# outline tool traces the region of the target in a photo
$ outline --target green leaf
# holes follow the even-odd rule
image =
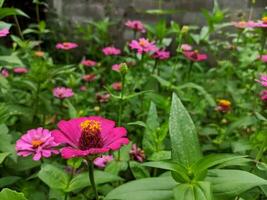
[[[72,118],[78,117],[77,111],[73,105],[69,100],[64,101],[67,103],[68,107],[69,117]]]
[[[171,159],[171,151],[157,151],[159,152],[154,152],[148,159],[148,160],[153,161],[169,160]]]
[[[41,169],[39,173],[38,172],[38,177],[46,184],[51,188],[56,189],[64,189],[68,187],[69,179],[69,177],[67,173],[62,169],[51,164],[44,164]]]
[[[21,177],[15,176],[8,176],[0,178],[0,188],[1,188],[11,185],[15,183],[19,180],[21,179]]]
[[[172,100],[169,122],[169,131],[171,140],[172,150],[172,159],[185,167],[189,167],[199,160],[202,156],[199,144],[195,127],[193,122],[187,111],[184,107],[180,100],[175,93],[173,93]]]
[[[2,164],[2,163],[5,159],[10,153],[8,152],[4,152],[6,153],[0,153],[0,164]]]
[[[214,170],[209,170],[207,179],[205,180],[211,182],[214,194],[214,195],[219,196],[236,196],[246,191],[258,186],[267,185],[267,181],[251,173],[245,171],[239,170],[230,170],[212,169]]]
[[[136,122],[131,122],[126,124],[130,126],[135,126],[136,125],[137,126],[146,127],[146,124],[142,121],[134,121]]]
[[[247,156],[239,156],[227,154],[213,154],[215,155],[210,155],[206,156],[195,163],[192,167],[193,172],[195,172],[195,174],[200,174],[204,171],[210,168],[223,163],[226,162],[246,157]]]
[[[208,182],[196,182],[198,183],[190,184],[181,184],[174,188],[174,194],[175,200],[211,200],[213,199],[211,189],[210,183]]]
[[[106,166],[105,171],[106,172],[107,172],[111,174],[118,175],[120,171],[124,171],[127,170],[128,166],[128,163],[125,161],[116,161],[116,160],[111,162]]]
[[[75,190],[81,189],[92,185],[91,184],[89,181],[88,171],[84,173],[79,174],[76,176],[71,180],[67,189],[64,190],[67,192],[71,192]],[[95,180],[96,184],[101,184],[116,181],[120,181],[123,180],[119,177],[115,175],[105,172],[97,170],[94,171]]]
[[[0,193],[0,199],[3,200],[27,200],[24,195],[23,193],[19,193],[13,190],[6,188],[4,188]]]
[[[149,177],[149,173],[147,169],[140,163],[135,161],[130,161],[129,164],[129,166],[133,175],[134,175],[135,179],[147,178]]]
[[[2,8],[5,0],[0,0],[0,8]]]
[[[8,133],[9,131],[6,125],[4,124],[0,124],[0,151],[13,154],[14,155],[13,158],[15,158],[15,149],[13,144],[11,144],[12,138],[12,136]]]
[[[131,200],[170,200],[173,198],[173,194],[172,190],[176,185],[177,183],[171,178],[173,177],[168,176],[168,177],[146,178],[133,181],[129,182],[118,187],[113,190],[109,193],[106,195],[105,200],[111,199],[115,200],[126,200],[124,199]]]
[[[3,28],[11,29],[9,28],[13,25],[12,24],[1,21],[0,22],[0,29],[5,29]],[[1,2],[0,1],[0,3],[1,3]]]
[[[13,8],[0,8],[0,19],[3,19],[5,17],[15,15],[23,16],[29,18],[30,18],[28,15],[19,9]]]

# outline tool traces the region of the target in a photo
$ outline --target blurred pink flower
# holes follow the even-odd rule
[[[181,47],[182,51],[192,51],[192,49],[193,49],[191,45],[187,44],[182,44]]]
[[[62,120],[57,124],[58,129],[52,131],[52,135],[57,143],[64,144],[66,145],[61,150],[61,154],[63,158],[67,159],[75,157],[86,157],[90,155],[102,154],[110,151],[111,150],[116,150],[120,149],[122,145],[128,144],[127,132],[124,127],[115,127],[115,122],[111,120],[103,118],[99,116],[92,116],[88,117],[75,118],[68,121]]]
[[[153,53],[157,51],[158,51],[158,49],[154,43],[155,42],[150,42],[149,40],[144,38],[140,38],[139,40],[132,40],[130,44],[129,45],[130,48],[137,51],[138,54],[149,53]]]
[[[115,71],[120,72],[121,65],[119,64],[115,64],[113,65],[112,66],[112,70]]]
[[[6,78],[7,76],[8,78],[9,74],[8,70],[4,68],[4,69],[1,70],[1,75]]]
[[[108,93],[96,93],[96,97],[97,101],[101,103],[105,103],[109,101],[110,97],[110,94]]]
[[[258,82],[262,85],[262,86],[267,87],[267,75],[263,74],[260,76],[260,80],[255,80]]]
[[[143,162],[145,158],[145,154],[143,150],[140,148],[136,146],[138,145],[134,144],[133,143],[131,150],[130,149],[130,154],[133,158],[135,160],[139,162]]]
[[[115,82],[112,84],[112,88],[117,91],[120,91],[122,88],[122,83],[120,82]]]
[[[94,74],[87,74],[83,76],[82,79],[86,82],[90,82],[96,79],[96,75]]]
[[[8,28],[4,28],[0,30],[0,38],[3,37],[7,36],[9,33],[9,29]]]
[[[107,164],[113,160],[113,156],[111,155],[102,155],[102,156],[95,159],[94,161],[94,165],[95,165],[100,168],[104,168]]]
[[[80,63],[83,65],[87,67],[92,67],[96,65],[97,63],[95,61],[87,59],[88,60],[84,60]]]
[[[80,91],[86,91],[87,90],[86,86],[80,86]]]
[[[53,89],[53,95],[58,98],[61,99],[63,99],[68,98],[73,96],[74,94],[71,88],[61,87],[57,87]]]
[[[121,54],[121,50],[114,47],[109,46],[111,47],[106,47],[102,49],[102,51],[106,56],[111,55],[117,55]]]
[[[128,20],[125,24],[128,28],[133,29],[135,31],[142,32],[142,33],[146,32],[144,26],[144,25],[141,21],[137,20]]]
[[[49,157],[53,154],[58,154],[59,152],[60,151],[54,149],[54,148],[59,145],[54,141],[54,139],[52,136],[50,131],[46,129],[40,127],[40,128],[30,130],[19,139],[16,143],[16,150],[18,155],[21,156],[25,157],[33,154],[33,160],[40,160],[42,156],[43,157]]]
[[[256,27],[261,28],[266,28],[267,26],[267,17],[266,16],[264,17],[259,21],[257,23]]]
[[[263,101],[267,101],[267,90],[263,90],[260,95],[261,97],[262,102]]]
[[[197,62],[203,61],[207,59],[208,58],[206,54],[201,54],[197,52],[199,51],[185,51],[184,50],[183,55],[190,60]]]
[[[232,22],[233,26],[235,26],[237,28],[242,28],[240,29],[249,28],[253,28],[258,26],[258,23],[257,23],[253,21],[246,21],[248,22],[244,21],[241,21],[237,22]]]
[[[267,62],[267,55],[262,55],[260,58],[261,61],[266,62]]]
[[[162,60],[166,60],[170,58],[170,52],[168,51],[163,50],[159,50],[157,51],[151,56],[155,59]]]
[[[56,47],[57,49],[68,50],[73,49],[78,47],[78,44],[77,43],[69,42],[65,42],[61,43],[57,43]]]
[[[14,69],[13,67],[13,72],[17,74],[23,74],[28,72],[28,69],[24,67],[15,67]]]

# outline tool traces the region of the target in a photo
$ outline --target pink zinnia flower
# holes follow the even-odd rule
[[[96,97],[97,101],[101,103],[105,103],[109,101],[110,97],[110,94],[108,93],[96,93]]]
[[[130,151],[130,155],[132,155],[133,159],[139,162],[143,162],[145,158],[145,154],[143,150],[140,148],[136,146],[138,145],[134,144],[133,144],[131,149]]]
[[[220,99],[219,101],[218,99],[218,103],[216,109],[218,111],[225,113],[231,110],[231,107],[232,103],[228,100],[224,99]]]
[[[262,85],[262,86],[267,87],[267,75],[262,74],[260,77],[260,80],[255,80],[258,82]]]
[[[261,61],[266,62],[267,62],[267,55],[262,55],[260,58]]]
[[[100,168],[104,168],[107,164],[113,160],[113,156],[111,155],[102,155],[102,156],[95,159],[94,161],[94,165],[95,165]]]
[[[168,51],[163,50],[159,50],[157,51],[151,56],[155,59],[162,60],[166,60],[170,58],[170,52]]]
[[[88,60],[84,60],[80,63],[83,65],[87,67],[92,67],[96,65],[97,63],[95,61],[87,59]]]
[[[115,64],[113,65],[112,66],[112,70],[115,71],[120,72],[121,65],[119,64]]]
[[[23,74],[28,72],[28,69],[23,67],[15,67],[17,68],[13,68],[13,72],[17,74]]]
[[[201,54],[197,52],[199,51],[185,51],[184,50],[183,55],[190,60],[198,62],[203,61],[207,59],[207,55],[205,54]]]
[[[41,157],[49,157],[53,154],[59,154],[58,150],[55,150],[54,147],[58,146],[51,134],[52,133],[48,130],[40,127],[40,128],[30,130],[19,139],[16,143],[16,150],[18,155],[21,156],[25,157],[34,154],[33,159],[34,160],[40,160]]]
[[[57,49],[68,50],[73,49],[78,47],[78,44],[77,43],[69,42],[65,42],[61,43],[57,43],[56,47]]]
[[[1,70],[1,75],[6,78],[7,76],[8,78],[9,74],[8,70],[4,68],[4,69]]]
[[[267,90],[263,90],[260,95],[261,97],[262,102],[263,101],[267,101]]]
[[[115,82],[112,84],[112,88],[117,91],[120,91],[122,88],[122,83],[120,82]]]
[[[134,21],[128,20],[125,24],[128,28],[133,29],[134,31],[143,32],[144,34],[145,30],[144,26],[142,22],[138,20],[132,20]]]
[[[232,22],[233,25],[237,28],[242,28],[240,29],[249,28],[253,28],[258,26],[258,24],[256,22],[252,21],[247,21],[249,22],[243,21],[239,21],[241,22]]]
[[[9,33],[9,29],[8,28],[4,28],[0,30],[0,38],[3,37],[7,36]]]
[[[192,51],[192,49],[193,49],[191,45],[187,44],[182,44],[181,47],[182,51]]]
[[[63,99],[68,98],[73,96],[74,94],[71,88],[59,87],[57,87],[53,89],[53,95],[58,98],[61,99]]]
[[[130,44],[129,45],[131,49],[136,50],[138,54],[149,53],[153,53],[157,51],[158,51],[158,49],[154,43],[155,42],[150,42],[149,40],[144,38],[140,38],[139,40],[132,40]]]
[[[86,86],[80,86],[80,91],[86,91],[87,90]]]
[[[111,55],[117,55],[121,54],[121,50],[114,47],[106,47],[102,49],[102,51],[106,56]]]
[[[129,141],[127,137],[126,138],[127,132],[124,127],[115,127],[115,122],[98,116],[91,116],[89,117],[84,117],[72,119],[68,121],[62,120],[57,124],[59,130],[53,130],[52,134],[55,139],[55,141],[61,144],[67,145],[61,149],[61,154],[63,158],[67,159],[75,157],[84,157],[97,154],[102,154],[111,150],[118,150],[123,145],[128,144]]]
[[[96,75],[94,74],[86,74],[88,75],[84,75],[82,78],[84,81],[89,82],[90,82],[96,79]]]

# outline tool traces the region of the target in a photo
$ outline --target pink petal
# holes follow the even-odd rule
[[[102,135],[104,142],[105,145],[108,145],[112,143],[118,139],[123,137],[127,135],[127,130],[123,127],[115,127],[117,128],[113,128],[111,132],[107,133],[106,135],[102,134]]]
[[[127,145],[129,142],[128,138],[122,138],[118,139],[112,143],[108,145],[108,149],[109,148],[112,150],[117,150],[123,145]]]

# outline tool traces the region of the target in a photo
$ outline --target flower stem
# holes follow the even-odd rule
[[[88,165],[89,179],[90,181],[95,194],[95,199],[98,200],[99,200],[99,199],[96,186],[94,178],[94,169],[93,162],[92,160],[88,160]]]
[[[40,21],[40,14],[39,3],[36,3],[35,9],[36,13],[36,18],[38,25]]]
[[[264,141],[261,146],[259,151],[256,156],[256,161],[260,161],[263,155],[267,142],[267,136],[265,136]]]
[[[24,39],[21,29],[18,19],[16,15],[14,15],[14,21],[15,21],[18,32],[22,40],[23,39]]]

